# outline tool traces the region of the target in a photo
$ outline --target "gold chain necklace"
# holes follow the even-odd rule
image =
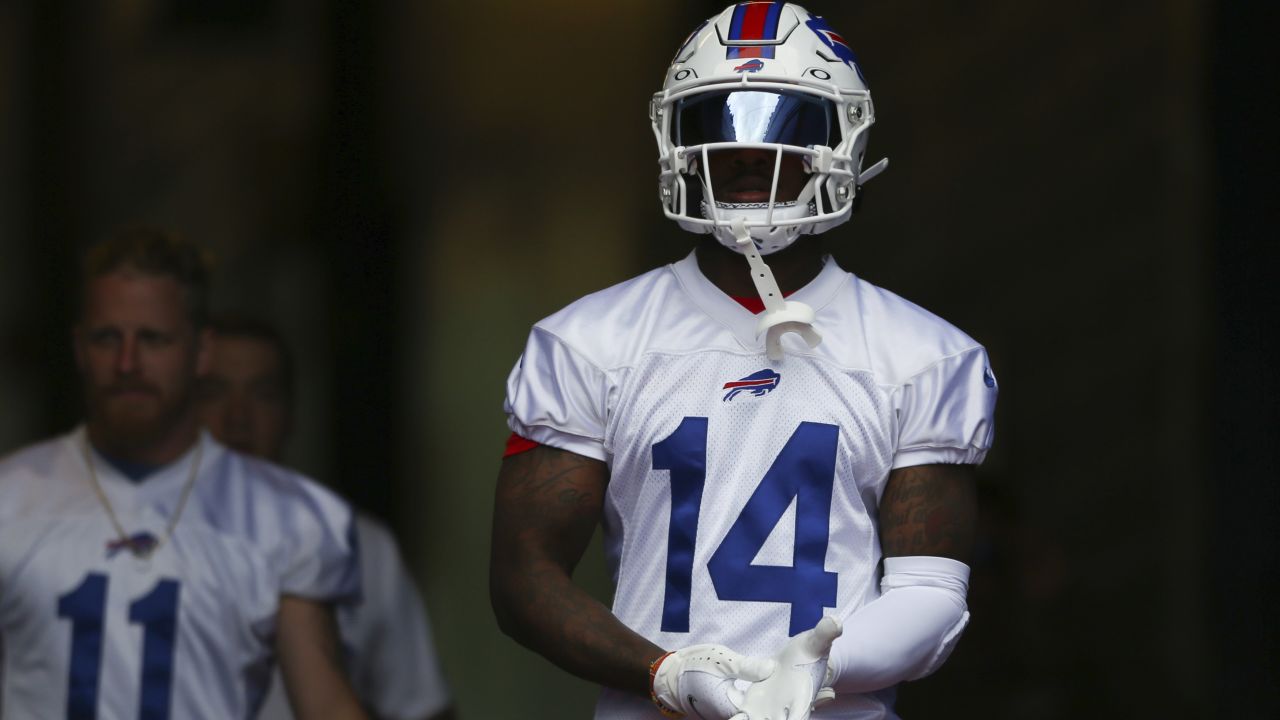
[[[169,540],[181,516],[196,480],[202,455],[203,443],[197,438],[195,454],[191,463],[188,478],[185,484],[178,504],[169,520],[164,537],[158,539],[153,543],[141,543],[130,537],[119,520],[96,474],[95,463],[86,431],[82,448],[85,460],[88,467],[90,483],[107,514],[117,534],[119,547],[127,548],[138,560],[147,561],[162,544]]]

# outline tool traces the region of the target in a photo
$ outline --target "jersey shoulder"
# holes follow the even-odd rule
[[[535,324],[533,332],[553,337],[603,371],[630,364],[646,348],[646,341],[661,323],[680,293],[679,283],[668,264],[599,291],[586,295]]]
[[[400,555],[398,545],[390,528],[381,521],[364,512],[355,512],[355,526],[359,549],[362,558],[378,558],[373,562],[378,563],[385,562],[389,559],[397,562]]]
[[[913,376],[946,359],[971,352],[983,352],[982,346],[970,336],[943,318],[895,293],[850,274],[846,307],[856,308],[858,326],[862,331],[862,337],[856,340],[880,382],[892,385],[901,384]]]
[[[278,573],[281,593],[307,598],[344,601],[357,596],[360,583],[358,561],[356,557],[353,514],[349,505],[333,492],[299,473],[261,459],[244,455],[226,448],[207,436],[204,441],[213,445],[208,480],[200,485],[199,507],[206,523],[217,531],[243,539],[261,550]]]
[[[318,524],[338,523],[349,527],[352,513],[347,503],[332,491],[298,472],[263,459],[243,454],[225,447],[209,436],[204,440],[212,446],[210,472],[213,482],[203,484],[203,505],[213,523],[226,529],[248,531],[260,527],[295,528]]]
[[[55,464],[65,452],[66,437],[59,436],[17,449],[0,458],[0,482],[12,482],[31,477],[45,476],[52,472]]]
[[[86,471],[83,459],[76,454],[72,435],[63,435],[42,441],[16,450],[0,459],[0,517],[16,517],[25,515],[44,505],[55,503],[60,496],[72,489],[69,483],[51,482],[54,478],[65,477],[73,474],[84,475]]]

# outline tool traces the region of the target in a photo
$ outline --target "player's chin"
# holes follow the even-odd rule
[[[100,415],[109,425],[122,427],[145,426],[153,426],[159,422],[164,414],[164,404],[160,398],[150,394],[108,395],[99,405]]]
[[[123,449],[144,447],[156,438],[161,437],[172,423],[172,419],[158,399],[147,402],[109,402],[100,407],[97,414],[102,431],[112,446]]]
[[[728,191],[717,197],[724,202],[736,204],[748,204],[765,203],[769,202],[771,194],[769,190],[742,190],[738,191]]]

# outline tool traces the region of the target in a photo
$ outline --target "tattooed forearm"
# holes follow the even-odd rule
[[[929,555],[947,557],[969,563],[974,538],[976,515],[976,501],[972,465],[925,465],[898,469],[892,472],[880,504],[880,536],[883,553],[888,556]]]
[[[623,625],[606,607],[574,584],[570,578],[600,519],[608,476],[605,463],[553,448],[541,447],[505,459],[496,490],[490,575],[491,599],[500,627],[514,639],[567,670],[592,682],[647,693],[647,663],[662,650]]]
[[[596,683],[643,694],[648,692],[648,663],[662,653],[662,649],[635,633],[620,622],[607,607],[571,583],[558,568],[544,564],[528,568],[521,578],[522,622],[504,628],[513,638],[573,674]]]

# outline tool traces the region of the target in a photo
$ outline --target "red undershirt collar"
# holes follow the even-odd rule
[[[742,297],[729,295],[729,297],[753,314],[758,314],[764,311],[765,307],[762,299],[757,296]],[[784,298],[790,296],[794,292],[783,292]]]

